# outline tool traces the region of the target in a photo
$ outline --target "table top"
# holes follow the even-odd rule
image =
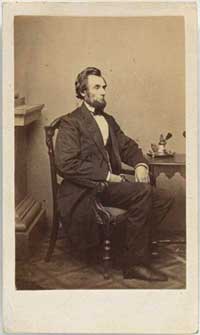
[[[176,154],[172,157],[171,157],[153,158],[147,155],[146,157],[148,160],[150,165],[168,165],[173,166],[171,165],[178,166],[185,166],[186,162],[186,159],[185,154],[174,153]]]

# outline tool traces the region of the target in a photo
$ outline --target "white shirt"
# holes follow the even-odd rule
[[[107,122],[103,115],[94,115],[95,108],[91,106],[85,102],[84,102],[89,111],[91,111],[91,113],[95,120],[96,121],[101,133],[103,140],[104,146],[106,145],[108,140],[109,134],[109,127]],[[106,180],[109,181],[110,177],[111,170],[110,172],[109,170]]]
[[[85,102],[84,102],[88,109],[88,110],[92,112],[93,113],[91,113],[95,120],[96,121],[101,133],[103,140],[104,146],[106,145],[108,140],[109,134],[109,127],[107,122],[103,115],[94,115],[95,108],[89,105]]]

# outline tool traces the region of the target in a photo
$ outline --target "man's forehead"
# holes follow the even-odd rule
[[[98,76],[94,75],[89,75],[88,78],[88,85],[92,85],[90,86],[97,85],[102,85],[100,86],[106,85],[106,83],[103,77]]]

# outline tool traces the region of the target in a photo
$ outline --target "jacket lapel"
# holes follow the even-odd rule
[[[120,170],[121,170],[121,160],[120,156],[119,151],[117,140],[113,129],[109,121],[109,116],[108,118],[106,113],[103,113],[103,115],[107,121],[109,126],[109,133],[111,144],[113,154],[113,158],[114,157],[117,164]]]
[[[98,126],[95,120],[91,114],[91,113],[87,108],[84,103],[83,103],[81,107],[81,113],[82,119],[84,123],[84,130],[89,133],[90,137],[94,142],[95,143],[102,154],[105,160],[108,162],[108,159],[104,146],[102,135]]]

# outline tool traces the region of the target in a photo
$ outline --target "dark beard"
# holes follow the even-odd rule
[[[104,100],[101,102],[100,102],[96,100],[91,103],[91,101],[87,101],[87,100],[85,101],[91,106],[95,108],[95,110],[102,110],[100,111],[104,110],[104,109],[106,106],[106,101]]]

